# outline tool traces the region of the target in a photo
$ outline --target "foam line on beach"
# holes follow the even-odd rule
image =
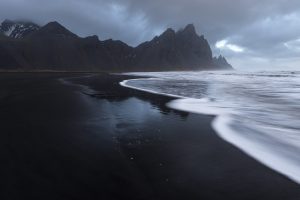
[[[147,78],[143,79],[137,79],[125,80],[120,83],[121,86],[137,90],[165,96],[177,98],[166,105],[172,109],[199,114],[212,115],[216,116],[212,123],[213,128],[222,139],[235,146],[245,153],[266,166],[282,174],[299,184],[300,184],[300,169],[299,160],[295,160],[286,150],[285,148],[292,148],[275,138],[257,131],[248,131],[252,128],[250,126],[247,133],[235,130],[235,120],[234,115],[237,114],[234,110],[229,110],[221,105],[216,105],[208,99],[205,98],[201,99],[197,99],[165,93],[161,93],[156,91],[137,87],[130,85],[130,81],[154,80],[158,80],[158,78]]]
[[[236,131],[232,126],[234,125],[234,117],[220,109],[212,109],[204,105],[203,101],[194,99],[180,99],[169,102],[167,106],[173,109],[199,114],[214,115],[217,117],[212,121],[212,127],[220,137],[224,140],[237,147],[248,155],[254,158],[265,165],[274,170],[286,176],[300,185],[300,167],[297,162],[296,162],[287,155],[284,150],[285,146],[282,147],[282,145],[280,141],[275,140],[267,135],[263,134],[259,132],[251,132],[251,134],[248,134]]]
[[[80,77],[64,78],[59,78],[58,81],[60,81],[62,84],[67,85],[80,87],[85,93],[89,94],[93,94],[97,93],[96,91],[89,87],[85,85],[72,82],[72,79],[82,78],[82,76],[78,76]],[[83,77],[88,78],[95,76],[96,75],[88,75]]]
[[[120,81],[120,85],[127,88],[134,89],[140,91],[147,92],[152,94],[161,95],[174,98],[180,98],[184,99],[187,97],[176,95],[170,94],[157,92],[153,90],[145,89],[133,86],[128,84],[130,81],[134,81],[151,80],[160,80],[157,78],[148,78],[144,79],[133,79],[125,80],[121,82]]]

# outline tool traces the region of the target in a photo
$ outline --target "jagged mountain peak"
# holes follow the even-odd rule
[[[96,35],[91,35],[93,36],[89,36],[84,39],[94,41],[96,42],[99,42],[100,41],[98,36]]]
[[[196,30],[194,25],[192,24],[188,24],[184,29],[183,31],[186,32],[192,33],[196,33]]]
[[[64,29],[66,28],[58,22],[57,21],[53,21],[48,23],[43,27],[50,27]]]
[[[165,32],[163,33],[170,34],[174,34],[175,33],[174,29],[171,28],[167,28]]]
[[[1,33],[6,36],[9,37],[17,39],[23,38],[38,30],[41,27],[36,24],[29,21],[14,21],[6,19],[6,20],[3,21],[0,26],[0,33]]]
[[[194,25],[193,24],[189,24],[184,27],[186,28],[180,29],[178,32],[177,30],[177,35],[197,35],[197,33]]]
[[[194,48],[196,49],[200,49],[204,50],[205,49],[210,50],[210,53],[208,50],[207,52],[210,57],[212,56],[211,53],[210,47],[208,42],[203,35],[198,35],[198,33],[197,33],[194,25],[193,24],[189,24],[184,27],[186,28],[180,29],[180,30],[176,32],[176,38],[179,42],[180,40],[180,44],[185,46],[188,44]]]
[[[48,33],[67,34],[76,35],[74,34],[62,25],[56,21],[52,21],[54,22],[50,22],[43,27],[41,28],[44,29],[48,31],[50,32]]]
[[[177,39],[181,40],[183,43],[187,43],[187,42],[195,44],[198,43],[200,43],[205,46],[209,46],[208,42],[204,37],[203,35],[198,35],[198,33],[197,33],[194,25],[192,24],[188,24],[185,28],[181,29],[180,30],[176,32],[176,35]]]
[[[175,36],[175,31],[171,28],[167,28],[169,29],[165,29],[167,30],[163,32],[159,37],[160,38],[167,38]]]
[[[77,36],[59,23],[55,21],[49,23],[35,31],[25,38],[26,42],[20,40],[8,39],[0,31],[0,47],[4,44],[3,52],[0,52],[0,67],[28,68],[53,70],[104,70],[141,71],[189,70],[229,69],[230,67],[226,60],[222,56],[217,58],[213,58],[211,49],[205,37],[197,35],[194,25],[190,24],[176,33],[173,29],[169,28],[164,32],[150,41],[143,43],[136,47],[131,47],[121,41],[110,40],[100,41],[97,36],[82,38]],[[8,20],[5,24],[9,27],[15,23]],[[3,31],[5,26],[1,26]]]
[[[220,55],[216,57],[213,57],[213,61],[216,66],[222,69],[233,69],[233,68],[228,62],[224,56]]]
[[[56,21],[52,21],[54,22],[50,22],[41,28],[36,33],[31,36],[34,37],[40,36],[44,37],[72,37],[76,38],[78,37],[77,35],[73,33],[62,25]]]

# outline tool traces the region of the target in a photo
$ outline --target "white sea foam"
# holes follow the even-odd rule
[[[149,89],[145,89],[141,87],[136,87],[129,84],[132,82],[139,82],[145,80],[143,79],[133,79],[129,80],[125,80],[121,82],[120,83],[121,86],[137,90],[147,92],[149,93],[162,95],[171,97],[180,98],[186,98],[183,96],[176,95],[160,92],[158,92],[154,90]],[[146,79],[147,81],[152,80],[158,80],[155,78],[150,78]]]
[[[295,181],[300,184],[300,73],[296,72],[258,72],[254,73],[246,72],[166,72],[162,73],[158,72],[152,73],[131,73],[131,75],[147,76],[152,78],[128,80],[121,83],[123,86],[148,92],[180,98],[169,103],[168,106],[174,109],[190,112],[217,116],[212,124],[213,128],[221,138],[237,147],[260,162]]]

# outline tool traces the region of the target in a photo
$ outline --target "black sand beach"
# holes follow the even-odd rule
[[[119,86],[119,82],[130,77],[118,75],[101,74],[92,76],[88,74],[30,73],[1,73],[0,78],[0,150],[1,166],[0,170],[1,184],[0,200],[23,199],[108,199],[198,199],[234,199],[245,200],[250,199],[295,200],[300,199],[300,186],[281,175],[260,164],[237,149],[219,138],[210,127],[211,117],[179,112],[168,109],[165,105],[171,98],[135,91]]]

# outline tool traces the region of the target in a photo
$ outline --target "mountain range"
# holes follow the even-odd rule
[[[214,70],[233,69],[223,56],[213,57],[210,45],[203,35],[199,36],[196,32],[194,25],[190,24],[183,29],[176,31],[170,28],[160,35],[155,37],[150,41],[144,42],[136,47],[132,47],[121,41],[117,40],[99,40],[98,36],[92,36],[84,38],[80,37],[73,33],[57,22],[51,22],[41,27],[31,22],[5,20],[0,26],[0,69],[5,70],[41,70],[74,71],[157,71],[184,70]]]

